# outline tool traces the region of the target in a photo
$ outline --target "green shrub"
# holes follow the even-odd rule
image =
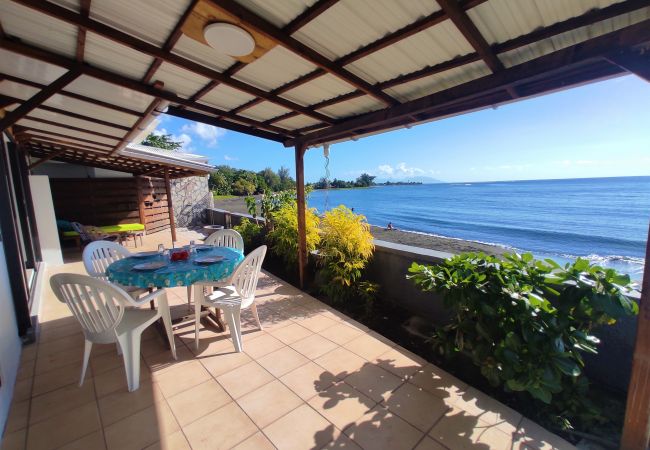
[[[371,302],[378,288],[370,282],[360,282],[363,270],[374,252],[373,237],[370,232],[370,227],[366,221],[365,216],[355,214],[345,206],[341,205],[325,213],[321,221],[321,238],[319,248],[319,264],[322,268],[321,273],[322,282],[320,287],[323,292],[334,301],[345,301],[355,297]]]
[[[240,233],[243,239],[246,252],[248,252],[263,244],[264,238],[264,230],[263,226],[246,218],[243,218],[239,225],[232,227]]]
[[[552,260],[536,261],[531,254],[495,256],[468,253],[456,256],[436,266],[412,264],[409,277],[423,290],[444,294],[444,304],[452,310],[452,322],[438,328],[433,338],[434,346],[445,356],[463,353],[469,356],[490,384],[538,400],[538,408],[552,421],[564,427],[571,426],[571,421],[584,425],[603,419],[587,397],[588,379],[583,375],[584,362],[582,353],[596,353],[599,340],[592,332],[596,326],[615,323],[617,318],[637,314],[639,306],[624,294],[630,289],[630,278],[613,270],[589,265],[587,260],[581,259],[561,267]]]
[[[288,264],[293,266],[297,265],[298,251],[298,235],[297,212],[297,206],[294,200],[279,207],[276,211],[271,213],[272,228],[267,235],[273,253],[280,257]],[[320,240],[318,229],[319,219],[314,209],[306,208],[306,234],[307,252],[314,251]]]

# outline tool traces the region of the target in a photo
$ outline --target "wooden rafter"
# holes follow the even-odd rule
[[[77,38],[76,57],[77,61],[82,62],[84,58],[86,38],[87,33],[85,28],[79,27],[77,34]],[[80,0],[80,14],[84,17],[88,18],[90,13],[90,8],[91,0]]]
[[[163,45],[163,51],[170,52],[182,35],[182,27],[187,19],[194,9],[199,0],[192,0]],[[152,79],[155,73],[161,65],[163,61],[161,58],[155,58],[149,67],[142,79],[143,83],[149,83]]]
[[[81,71],[78,67],[74,67],[62,75],[45,88],[38,92],[34,96],[27,100],[14,110],[6,114],[0,121],[0,130],[6,129],[38,107],[45,101],[58,92],[81,75]]]
[[[112,145],[70,135],[36,128],[29,126],[21,125],[20,128],[16,127],[15,133],[16,135],[27,134],[33,137],[60,143],[74,143],[70,141],[70,139],[82,143],[89,144],[96,147],[104,147],[107,149],[113,149]],[[62,137],[65,141],[58,139]]]
[[[236,16],[245,24],[270,38],[294,53],[316,65],[333,75],[345,81],[388,105],[394,105],[398,103],[395,99],[375,88],[369,83],[340,66],[291,36],[262,17],[254,13],[233,0],[208,0],[215,5],[225,11]]]
[[[24,117],[24,119],[45,124],[54,126],[61,127],[74,131],[82,132],[88,134],[108,139],[116,140],[120,140],[123,136],[117,136],[99,132],[85,128],[78,127],[49,120],[29,115]]]
[[[323,114],[314,112],[298,104],[278,96],[272,95],[263,90],[238,80],[224,76],[221,72],[214,70],[174,53],[164,51],[163,49],[91,18],[85,18],[77,13],[49,2],[45,2],[38,0],[13,0],[18,3],[55,18],[79,27],[84,27],[89,31],[96,33],[117,43],[136,50],[142,53],[172,64],[194,73],[230,86],[241,91],[287,108],[300,111],[318,120],[333,123],[333,119]]]
[[[609,56],[608,55],[608,60],[630,73],[634,74],[646,81],[650,82],[650,51],[641,52],[629,51],[622,51],[624,52],[615,53]]]
[[[322,131],[317,131],[300,138],[300,142],[310,145],[329,141],[368,127],[387,127],[402,118],[427,112],[434,108],[452,104],[461,100],[483,95],[502,90],[509,86],[515,86],[519,83],[536,79],[542,79],[547,75],[568,70],[570,66],[582,64],[598,59],[626,48],[650,42],[650,19],[626,28],[600,36],[591,40],[554,52],[488,76],[387,109],[361,115],[330,127]],[[296,141],[290,140],[284,144],[293,147]]]
[[[29,169],[31,170],[40,165],[51,160],[60,156],[68,150],[64,148],[57,151],[49,154],[49,155],[44,157],[37,161],[36,161],[29,165]]]

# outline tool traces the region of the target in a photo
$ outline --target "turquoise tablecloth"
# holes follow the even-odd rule
[[[204,250],[193,254],[189,260],[184,261],[170,262],[168,257],[164,257],[168,264],[168,265],[155,271],[149,272],[133,270],[135,265],[147,262],[160,261],[163,257],[156,255],[145,258],[129,257],[113,263],[108,267],[106,272],[110,281],[123,285],[143,288],[187,286],[199,281],[218,281],[226,278],[232,274],[237,266],[244,258],[242,253],[234,249],[223,247],[215,247],[208,250]],[[223,261],[210,265],[198,265],[193,262],[195,258],[206,256],[224,256]]]

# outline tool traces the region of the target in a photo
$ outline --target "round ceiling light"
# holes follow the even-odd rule
[[[235,25],[228,23],[215,23],[207,25],[204,29],[204,37],[206,41],[211,47],[220,52],[234,57],[245,56],[253,52],[255,48],[255,40],[247,31]]]

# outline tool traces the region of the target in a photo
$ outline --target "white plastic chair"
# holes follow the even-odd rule
[[[81,376],[79,386],[83,384],[93,343],[100,344],[116,343],[123,356],[129,392],[139,389],[140,363],[140,344],[142,332],[159,318],[163,319],[170,345],[173,358],[177,358],[169,308],[165,289],[160,289],[136,301],[119,287],[102,280],[83,275],[66,273],[53,275],[49,281],[55,294],[60,301],[67,304],[74,316],[80,322],[85,338],[85,345]],[[139,306],[157,298],[159,305],[157,310],[147,309],[127,309],[126,305]]]
[[[244,252],[244,244],[242,236],[236,230],[230,229],[220,229],[211,234],[204,240],[204,244],[219,247],[229,247]],[[221,287],[231,285],[231,278],[212,285],[214,287]],[[187,286],[187,293],[188,303],[191,303],[192,286]]]
[[[112,263],[131,256],[130,251],[118,243],[109,241],[95,241],[88,244],[83,251],[82,257],[85,269],[89,276],[109,282],[106,272],[108,266]],[[118,285],[136,299],[142,294],[148,291],[145,289],[129,286]]]
[[[199,344],[199,327],[201,306],[214,307],[222,310],[228,325],[235,349],[238,353],[242,351],[240,311],[244,308],[250,307],[260,331],[262,327],[255,303],[255,296],[260,270],[268,247],[263,245],[251,252],[236,269],[231,279],[232,285],[219,288],[206,298],[203,286],[215,286],[208,282],[195,283],[195,344],[198,350]]]

